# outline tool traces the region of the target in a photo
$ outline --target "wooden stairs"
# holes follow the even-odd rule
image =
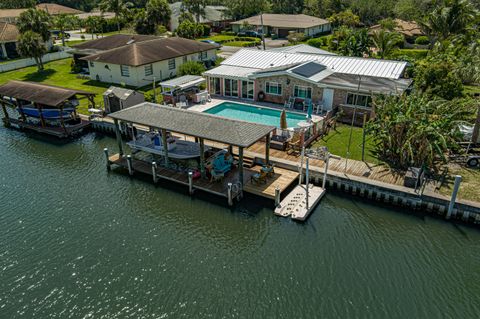
[[[255,165],[254,158],[249,156],[245,156],[244,154],[243,159],[243,167],[246,168],[250,168],[254,166]],[[239,159],[238,155],[236,154],[234,154],[234,159],[238,161]]]

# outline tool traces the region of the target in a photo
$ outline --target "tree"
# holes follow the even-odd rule
[[[343,55],[350,56],[362,57],[366,55],[370,55],[370,38],[368,34],[368,30],[365,28],[364,29],[354,30],[350,30],[347,34],[344,40],[339,42],[339,49]]]
[[[55,28],[59,29],[62,42],[62,45],[65,46],[65,31],[73,28],[74,26],[76,21],[74,20],[73,16],[64,14],[60,14],[56,16],[55,16],[53,20],[53,25],[54,23]]]
[[[160,25],[168,26],[169,22],[170,22],[171,12],[170,6],[166,0],[148,0],[146,7],[146,13],[148,18],[155,23],[155,26]]]
[[[194,16],[197,23],[199,23],[201,18],[205,18],[205,7],[207,4],[207,0],[182,0],[182,6],[185,10],[189,12]]]
[[[0,9],[14,9],[25,8],[29,8],[33,7],[36,3],[36,0],[2,0],[0,3]]]
[[[341,26],[354,27],[358,26],[360,24],[360,20],[359,16],[354,14],[350,9],[347,9],[347,10],[337,13],[334,14],[327,19],[332,23],[332,25],[335,27]]]
[[[21,13],[17,21],[17,26],[21,34],[22,33],[33,30],[38,34],[39,34],[44,42],[47,42],[51,36],[50,32],[51,16],[45,11],[31,8]]]
[[[91,33],[92,39],[94,38],[94,34],[103,33],[106,22],[105,18],[104,18],[100,16],[89,16],[84,22],[86,29],[88,33]]]
[[[190,61],[183,63],[179,68],[179,76],[188,75],[202,75],[202,73],[206,71],[206,69],[203,63],[198,62],[194,61]]]
[[[396,32],[391,32],[381,29],[380,30],[373,32],[372,40],[373,44],[377,49],[377,54],[383,59],[394,51],[399,45],[399,44],[403,43],[404,39],[402,35]]]
[[[115,13],[115,17],[117,21],[117,31],[120,31],[120,18],[134,5],[130,2],[128,2],[124,0],[102,0],[99,5],[100,9],[104,12],[113,12]]]
[[[472,24],[478,17],[478,12],[470,2],[466,0],[444,0],[441,4],[434,8],[434,9],[426,18],[422,25],[427,32],[433,39],[442,41],[447,39],[453,35],[465,34]]]
[[[433,167],[439,161],[446,161],[446,153],[457,146],[457,138],[458,126],[470,116],[467,108],[468,104],[457,101],[449,101],[420,94],[380,97],[373,100],[375,111],[375,117],[367,125],[368,133],[375,138],[374,154],[380,159],[385,161],[394,166],[405,168],[409,166],[419,167],[424,166]]]
[[[176,31],[177,35],[184,38],[193,39],[197,38],[203,35],[204,30],[202,25],[197,23],[193,23],[187,20],[188,21],[184,21],[177,27]]]
[[[43,70],[42,56],[46,53],[46,49],[42,39],[41,35],[30,30],[24,32],[19,36],[17,45],[17,49],[22,56],[25,57],[33,58],[36,64],[39,71]]]
[[[415,74],[414,78],[415,88],[429,96],[437,96],[447,100],[451,100],[463,96],[463,85],[455,70],[456,66],[453,62],[445,57],[442,57],[437,59],[430,58],[420,62],[415,69]]]
[[[184,10],[182,6],[181,11],[178,20],[179,24],[180,24],[184,21],[189,21],[193,23],[195,22],[195,20],[193,16],[190,12]]]
[[[238,20],[259,14],[260,12],[264,12],[269,11],[270,5],[269,0],[237,0],[231,1],[226,2],[227,10],[226,14],[234,20]]]
[[[302,12],[304,8],[304,0],[271,0],[271,9],[274,13],[293,14],[297,14]]]
[[[156,22],[149,18],[149,17],[145,10],[140,10],[137,14],[136,18],[135,19],[135,24],[134,28],[136,33],[144,35],[151,35],[156,33]]]

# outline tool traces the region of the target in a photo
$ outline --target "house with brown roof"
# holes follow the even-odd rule
[[[288,36],[289,32],[298,32],[303,33],[307,36],[313,36],[331,31],[331,25],[329,21],[324,19],[319,18],[303,14],[262,14],[230,23],[232,27],[232,31],[237,32],[244,31],[245,26],[251,26],[257,31],[261,32],[262,30],[265,35],[274,35],[280,38],[284,38]],[[262,28],[262,18],[263,20],[263,31]]]
[[[17,58],[19,55],[16,47],[17,39],[19,35],[19,31],[17,27],[13,24],[4,22],[0,22],[0,60],[3,60],[13,58]]]
[[[171,78],[176,76],[180,66],[187,61],[195,61],[204,63],[206,66],[210,66],[216,58],[216,52],[217,46],[210,44],[192,40],[176,37],[169,38],[153,37],[153,39],[143,39],[143,41],[129,41],[125,44],[120,46],[83,57],[79,59],[88,63],[90,78],[101,82],[124,84],[135,87],[140,87],[150,84],[154,79],[158,81]],[[106,42],[113,46],[116,40],[109,40],[107,36],[104,43],[98,41],[93,45],[98,49],[107,47]]]
[[[37,9],[45,11],[51,15],[68,14],[74,15],[84,13],[84,12],[76,9],[57,4],[51,3],[43,3],[41,4],[37,4],[36,7]],[[0,9],[0,22],[15,23],[18,18],[20,14],[27,10],[27,8],[21,8],[17,9]]]
[[[407,21],[399,19],[394,19],[395,27],[393,31],[402,34],[405,38],[406,42],[410,43],[414,43],[415,39],[419,36],[425,35],[424,31],[421,28],[417,22],[413,21]],[[369,28],[369,34],[380,30],[383,27],[379,24],[373,26]]]

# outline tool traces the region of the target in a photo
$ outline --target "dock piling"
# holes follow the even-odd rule
[[[231,182],[227,184],[227,189],[228,201],[228,205],[231,206],[233,205],[232,188],[232,184]]]
[[[446,219],[450,219],[452,213],[454,208],[454,206],[459,188],[462,178],[460,175],[456,175],[455,178],[454,188],[453,189],[451,198],[447,213],[446,218]]]
[[[190,171],[189,170],[188,175],[189,190],[189,194],[192,195],[193,195],[193,173],[194,172]]]
[[[156,183],[157,183],[157,172],[156,174],[157,165],[155,161],[152,161],[152,170],[153,182]]]
[[[278,185],[276,185],[275,188],[275,207],[278,207],[280,204],[280,189]]]
[[[133,168],[131,155],[128,155],[126,156],[128,169],[129,175],[133,175]]]
[[[104,151],[106,159],[106,164],[107,170],[109,170],[110,172],[111,168],[111,163],[109,159],[109,157],[108,148],[104,148]]]
[[[327,151],[325,162],[325,167],[323,179],[322,184],[322,188],[325,189],[326,185],[327,174],[328,170],[329,161],[330,157],[330,153],[328,152]]]

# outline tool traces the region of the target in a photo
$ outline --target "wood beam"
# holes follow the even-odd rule
[[[120,156],[123,156],[124,152],[123,151],[122,139],[119,127],[119,123],[118,119],[114,119],[115,132],[117,143],[119,148],[119,152]]]
[[[205,150],[204,139],[202,138],[199,139],[200,153],[200,170],[202,178],[204,178],[206,177],[205,166]]]
[[[270,151],[270,144],[271,139],[270,134],[269,132],[266,136],[265,153],[265,164],[268,165],[270,161],[269,159]]]
[[[168,167],[168,151],[167,136],[167,132],[165,129],[161,129],[162,141],[162,146],[165,158],[165,167],[169,168]]]
[[[243,163],[243,147],[239,147],[238,149],[239,153],[239,165],[238,163],[239,169],[239,180],[241,184],[241,189],[243,192],[244,184],[244,180]]]

